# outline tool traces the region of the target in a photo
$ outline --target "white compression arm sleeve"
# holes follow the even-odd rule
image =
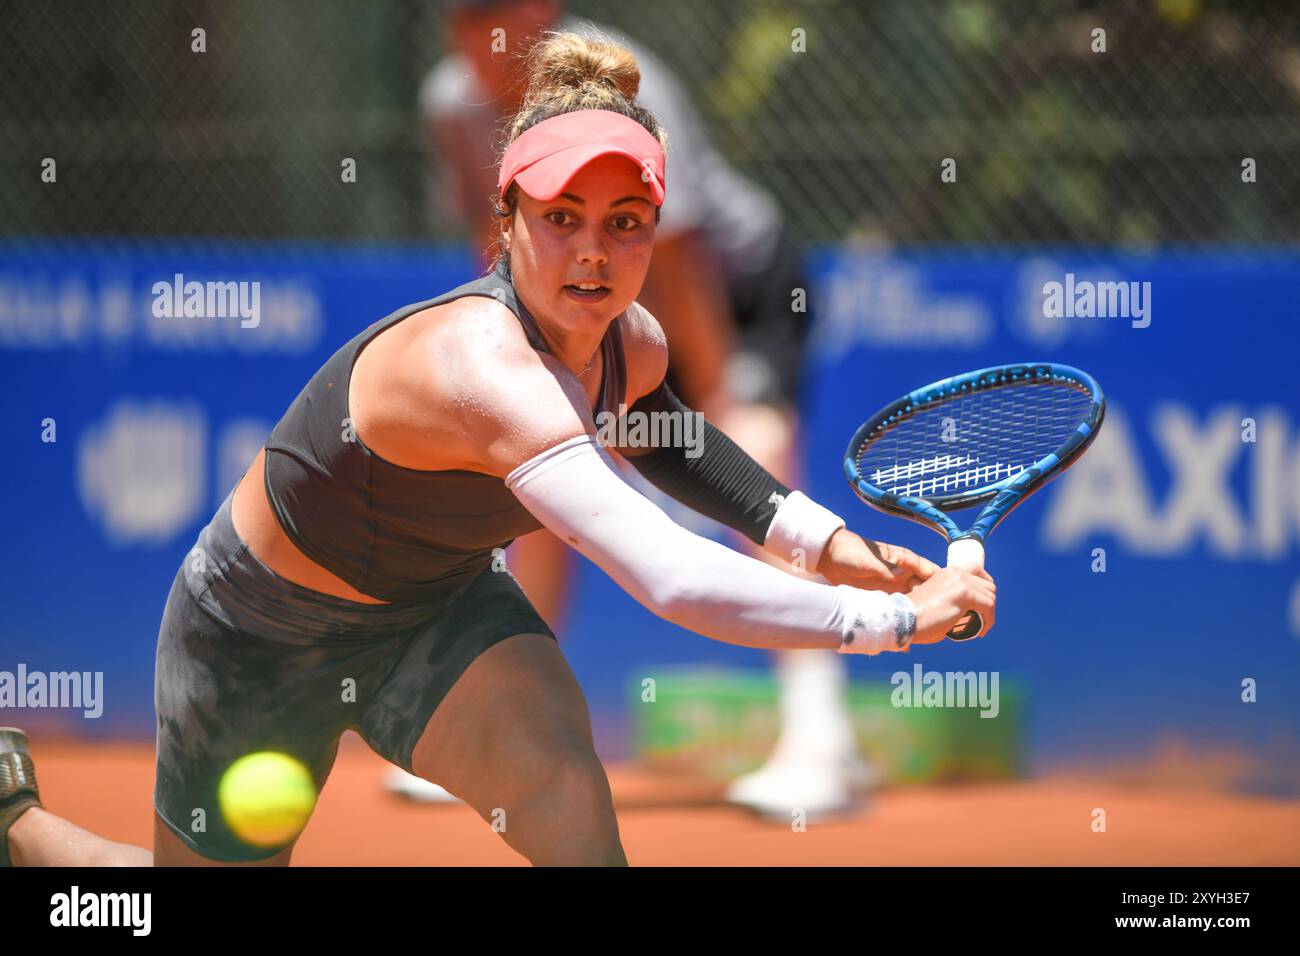
[[[550,530],[600,567],[640,603],[662,618],[715,639],[747,646],[769,648],[833,647],[844,652],[875,654],[885,650],[906,650],[915,627],[915,608],[905,595],[862,590],[845,585],[831,586],[802,579],[685,530],[623,480],[606,451],[589,434],[569,439],[516,467],[504,481],[524,507]]]

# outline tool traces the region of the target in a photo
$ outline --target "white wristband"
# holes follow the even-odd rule
[[[837,652],[874,655],[884,651],[905,651],[909,649],[916,625],[916,607],[906,595],[898,593],[888,594],[889,601],[881,601],[881,592],[860,590],[847,585],[837,585],[845,593],[844,636]]]
[[[844,520],[797,490],[782,499],[768,529],[764,542],[764,550],[794,565],[802,554],[802,568],[815,573],[821,561],[823,550],[833,534],[846,525]]]

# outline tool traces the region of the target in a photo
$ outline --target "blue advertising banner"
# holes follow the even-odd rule
[[[852,660],[854,674],[886,675],[919,662],[935,670],[998,670],[1028,691],[1036,763],[1141,749],[1171,734],[1247,747],[1294,742],[1300,714],[1300,392],[1287,376],[1295,360],[1300,255],[1278,251],[1118,255],[1102,251],[896,252],[838,247],[813,256],[804,416],[806,489],[866,537],[897,542],[942,561],[943,541],[923,528],[868,510],[848,490],[839,460],[854,429],[882,404],[933,380],[988,365],[1043,360],[1076,365],[1099,379],[1110,405],[1102,436],[1073,469],[1006,520],[989,541],[988,566],[999,586],[998,627],[985,641],[917,648],[908,656]],[[402,305],[439,294],[473,276],[464,251],[422,247],[303,248],[205,244],[0,244],[0,423],[9,467],[5,469],[5,615],[0,627],[0,671],[78,672],[103,677],[81,706],[38,714],[9,704],[0,708],[0,723],[44,722],[83,735],[153,734],[153,648],[164,601],[177,566],[289,403],[323,361],[357,331]],[[623,754],[626,687],[656,665],[709,662],[763,668],[764,654],[707,640],[657,620],[580,559],[564,648],[589,698],[604,755]]]
[[[1072,469],[1008,517],[988,541],[988,568],[998,583],[998,628],[988,639],[956,647],[949,643],[913,650],[932,669],[994,669],[1023,678],[1031,695],[1033,755],[1039,760],[1136,751],[1168,736],[1294,751],[1300,711],[1300,391],[1292,380],[1300,290],[1300,258],[1291,253],[1227,252],[1126,256],[1069,250],[975,254],[866,254],[840,248],[819,262],[819,317],[811,348],[806,414],[811,492],[865,533],[905,544],[942,562],[943,539],[919,526],[866,512],[833,466],[857,424],[880,405],[912,389],[961,371],[1023,360],[1048,360],[1085,369],[1101,383],[1109,406],[1100,437]],[[892,672],[894,662],[871,662]]]
[[[79,709],[45,712],[0,711],[8,724],[52,720],[71,733],[153,735],[153,648],[170,582],[197,535],[249,465],[280,415],[323,361],[354,333],[404,304],[430,297],[473,277],[470,255],[460,250],[363,248],[337,249],[203,243],[194,245],[0,244],[0,363],[4,373],[2,433],[9,450],[4,504],[11,545],[3,559],[7,610],[0,639],[0,670],[102,673],[105,700],[100,717],[86,720]],[[187,283],[229,285],[228,300],[202,304],[205,318],[184,314]]]

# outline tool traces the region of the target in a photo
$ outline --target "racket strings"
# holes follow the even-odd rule
[[[863,445],[856,458],[860,474],[875,486],[897,495],[926,498],[971,492],[1015,476],[1048,454],[1057,451],[1086,418],[1093,402],[1088,390],[1069,382],[1024,382],[953,396],[913,410],[906,418],[882,428]]]

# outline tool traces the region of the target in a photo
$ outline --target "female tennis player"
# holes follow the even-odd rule
[[[638,69],[626,50],[561,33],[534,49],[527,98],[510,127],[498,179],[502,253],[491,273],[436,298],[405,307],[364,329],[326,362],[300,393],[182,564],[167,600],[158,640],[155,865],[288,864],[293,846],[265,849],[246,845],[224,824],[217,803],[218,780],[235,759],[254,751],[279,750],[303,760],[323,787],[344,731],[352,728],[387,760],[449,789],[495,825],[509,845],[535,864],[625,864],[608,781],[595,752],[586,702],[550,631],[496,557],[514,537],[545,526],[599,566],[654,614],[716,640],[758,648],[828,648],[869,655],[937,641],[970,609],[992,627],[996,590],[987,574],[940,568],[902,548],[865,542],[832,513],[774,479],[707,422],[701,448],[669,444],[603,447],[596,416],[622,412],[635,436],[635,416],[690,414],[664,383],[667,349],[657,321],[634,301],[647,271],[664,186],[665,132],[636,101]],[[101,839],[41,809],[25,737],[0,733],[0,849],[19,864],[149,863],[148,851]],[[791,562],[799,555],[831,584],[800,578],[682,529],[620,477],[611,452],[625,458],[660,488]]]
[[[674,185],[665,197],[650,264],[637,300],[657,317],[669,346],[668,386],[783,483],[799,488],[800,421],[797,408],[806,334],[815,313],[815,295],[800,309],[792,302],[797,290],[809,290],[800,250],[774,196],[730,164],[713,143],[709,127],[671,67],[632,36],[567,12],[563,0],[440,0],[446,51],[423,81],[419,95],[435,223],[467,230],[489,269],[498,250],[498,218],[484,198],[495,192],[498,160],[491,134],[520,109],[528,86],[527,55],[541,34],[558,31],[617,42],[635,57],[640,80],[637,98],[672,134],[667,171]],[[794,806],[813,819],[852,810],[878,776],[855,744],[848,705],[847,660],[831,651],[797,650],[764,655],[773,665],[780,733],[762,766],[731,781],[727,799],[787,824]],[[527,597],[565,646],[565,627],[573,601],[578,560],[567,544],[544,528],[514,541],[506,561]],[[415,800],[438,802],[454,799],[444,789],[395,767],[383,780],[386,788]],[[631,483],[686,526],[699,531],[698,520],[629,474]],[[734,531],[725,542],[749,555],[786,565]],[[484,42],[490,35],[511,38],[506,46]]]

